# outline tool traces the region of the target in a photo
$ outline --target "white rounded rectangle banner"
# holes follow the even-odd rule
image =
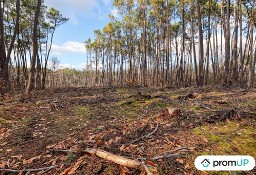
[[[194,163],[196,168],[199,170],[206,171],[248,171],[252,170],[255,166],[255,159],[251,156],[200,156],[196,158]]]

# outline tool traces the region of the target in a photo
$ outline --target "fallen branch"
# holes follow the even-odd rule
[[[157,156],[152,158],[151,160],[156,161],[160,159],[168,158],[172,158],[180,156],[180,154],[165,154],[167,155]]]
[[[106,160],[111,161],[117,164],[127,167],[136,169],[141,171],[145,171],[147,174],[148,175],[153,175],[152,171],[149,166],[145,164],[145,162],[146,158],[140,159],[141,161],[136,160],[123,157],[124,156],[118,156],[111,153],[107,152],[103,150],[91,148],[85,148],[87,149],[77,151],[73,150],[50,150],[53,152],[75,153],[84,153],[98,156],[99,157]],[[160,159],[177,157],[181,155],[179,154],[169,154],[172,153],[183,150],[188,150],[188,147],[182,147],[169,151],[163,155],[154,157],[149,160],[151,160],[156,161]],[[156,129],[152,132],[145,136],[149,136],[156,132],[158,125],[157,125]]]
[[[25,169],[21,170],[7,169],[0,169],[0,171],[5,172],[19,173],[20,172],[33,172],[42,171],[46,171],[44,170],[48,171],[58,166],[59,165],[53,165],[55,166],[46,167],[35,169]]]
[[[88,149],[83,150],[84,152],[95,155],[99,157],[113,162],[123,166],[140,170],[143,170],[143,166],[142,163],[136,160],[130,159],[120,156],[118,156],[108,152],[102,150],[90,148],[86,148]]]
[[[158,156],[151,158],[151,160],[156,161],[160,159],[168,158],[172,158],[180,156],[180,154],[175,153],[177,154],[170,154],[173,153],[184,150],[185,151],[186,150],[187,152],[188,148],[189,147],[181,147],[167,152],[165,153],[163,154],[165,155]]]
[[[144,163],[137,160],[126,158],[122,156],[118,156],[111,153],[107,152],[103,150],[91,148],[87,148],[85,149],[78,152],[80,152],[88,154],[88,153],[92,155],[96,155],[96,156],[106,160],[111,161],[115,163],[129,168],[133,168],[142,171],[146,171],[147,175],[153,175],[149,167]],[[57,152],[62,152],[66,153],[70,152],[73,153],[77,153],[77,151],[69,150],[52,150],[50,151]]]
[[[219,112],[219,110],[216,110],[208,107],[204,105],[200,105],[199,107],[209,110],[215,112]]]
[[[183,150],[188,150],[190,148],[186,147],[180,147],[173,150],[167,152],[169,153],[172,153]]]
[[[157,125],[155,129],[150,133],[141,137],[134,140],[127,144],[127,145],[132,144],[140,140],[147,138],[152,135],[157,131],[159,127],[159,123],[157,123]]]
[[[79,153],[77,152],[88,154],[95,155],[101,158],[117,163],[117,164],[125,166],[130,168],[139,169],[139,170],[143,169],[142,167],[142,163],[136,160],[130,159],[120,156],[115,155],[111,153],[107,152],[103,150],[91,148],[85,148],[87,149],[77,151],[73,150],[50,150],[53,152],[73,153]]]

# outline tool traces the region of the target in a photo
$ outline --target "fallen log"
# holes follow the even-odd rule
[[[90,148],[86,148],[83,152],[98,156],[99,157],[113,162],[123,166],[140,170],[143,170],[143,164],[140,162],[136,160],[130,159],[120,156],[118,156],[108,152],[102,150]]]
[[[143,162],[138,161],[138,160],[126,158],[122,156],[118,156],[106,151],[98,149],[91,148],[87,148],[79,151],[65,150],[52,150],[50,151],[54,152],[77,153],[77,152],[84,153],[88,154],[95,155],[100,158],[110,161],[111,161],[122,166],[135,169],[146,172],[147,174],[148,175],[153,175],[151,170],[150,167]]]

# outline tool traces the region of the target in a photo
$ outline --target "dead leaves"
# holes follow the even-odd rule
[[[41,159],[42,156],[40,155],[38,156],[36,156],[31,158],[27,160],[24,159],[23,162],[24,165],[29,164],[31,164],[33,161]]]
[[[71,175],[75,174],[76,170],[82,165],[86,156],[82,156],[84,157],[79,158],[75,164],[73,166],[69,167],[59,174],[60,175]]]
[[[0,140],[4,140],[3,139],[10,136],[12,131],[11,129],[4,128],[0,128]],[[0,144],[1,146],[2,144],[3,143]]]
[[[177,124],[176,120],[183,121],[179,119],[182,118],[181,109],[185,111],[182,105],[174,105],[170,104],[182,101],[168,98],[166,94],[160,93],[161,100],[156,100],[154,96],[144,96],[140,94],[138,95],[143,98],[142,101],[146,101],[143,99],[153,99],[140,106],[144,109],[147,104],[147,112],[135,113],[141,117],[137,118],[130,118],[133,120],[128,120],[126,114],[124,117],[120,118],[123,114],[116,110],[110,115],[117,118],[113,119],[109,119],[110,113],[105,111],[110,111],[118,105],[106,103],[103,111],[97,103],[104,101],[111,101],[108,99],[95,99],[87,101],[83,100],[89,98],[90,96],[73,95],[71,99],[50,99],[49,102],[40,98],[36,99],[37,103],[35,107],[31,106],[31,102],[26,106],[27,113],[35,109],[39,112],[44,112],[48,115],[37,115],[40,120],[38,120],[35,126],[39,126],[38,123],[48,127],[48,132],[53,132],[53,134],[61,134],[61,139],[56,139],[56,145],[52,141],[47,144],[53,144],[46,147],[49,149],[64,149],[77,150],[74,146],[81,145],[83,149],[88,146],[94,148],[100,148],[118,154],[125,155],[131,157],[145,157],[149,158],[156,155],[161,155],[165,152],[179,146],[188,145],[196,146],[191,141],[197,142],[191,136],[191,134],[182,130],[188,125],[185,122]],[[67,107],[71,106],[68,103],[72,105],[76,104],[85,104],[91,107],[93,114],[100,116],[104,113],[103,120],[97,120],[92,119],[92,122],[81,123],[81,130],[72,132],[74,135],[70,136],[70,132],[57,133],[55,129],[56,123],[49,121],[48,116],[54,116],[63,129],[64,130],[69,130],[63,125],[66,119],[70,123],[74,121],[70,119],[72,111],[64,110],[63,111],[68,113],[59,113],[63,105]],[[16,168],[23,168],[22,162],[36,167],[42,165],[59,165],[58,170],[63,174],[73,174],[79,170],[85,161],[72,159],[73,164],[66,167],[67,156],[46,152],[41,158],[37,156],[29,159],[19,161],[21,165]],[[95,169],[95,164],[99,164],[99,159],[93,156],[88,157],[89,163],[82,167],[83,169]],[[151,107],[161,102],[166,106],[166,104],[171,106],[171,108],[167,107],[154,117],[150,118],[159,108]],[[155,134],[147,138],[143,138],[133,144],[126,144],[136,139],[144,136],[150,133],[156,129],[156,123],[160,123],[159,128]],[[150,167],[161,167],[165,160],[163,160],[156,165],[153,161],[145,161],[145,164]],[[42,129],[41,129],[36,132],[32,132],[34,137],[39,137],[45,134]],[[121,172],[122,175],[131,173],[128,168],[123,168]],[[190,102],[191,95],[187,95],[182,103]],[[49,114],[50,104],[53,104],[53,111]],[[164,148],[156,151],[154,149],[160,146]],[[106,164],[107,167],[112,167],[112,164]],[[96,107],[99,112],[93,112]],[[186,133],[182,136],[178,131],[183,131],[180,133]],[[25,109],[19,113],[26,112]],[[66,95],[68,94],[61,93],[61,95]],[[55,111],[59,110],[58,115]],[[178,106],[181,108],[172,108]],[[167,100],[163,100],[166,96]],[[182,166],[185,166],[185,161]],[[142,94],[147,94],[150,92],[144,93]],[[79,125],[74,124],[75,127]],[[168,133],[170,135],[164,135]],[[11,153],[16,151],[15,149]]]

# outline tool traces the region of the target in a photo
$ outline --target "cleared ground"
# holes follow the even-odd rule
[[[215,173],[199,172],[194,167],[194,159],[199,155],[205,154],[238,155],[250,155],[256,158],[256,94],[254,90],[248,91],[237,89],[221,89],[209,87],[201,88],[157,89],[151,88],[136,87],[131,88],[73,88],[38,91],[33,93],[29,98],[23,97],[17,92],[10,93],[1,99],[0,104],[0,168],[18,169],[38,168],[59,165],[49,171],[39,171],[34,174],[55,174],[66,173],[67,168],[72,168],[74,174],[140,174],[140,171],[123,167],[92,155],[83,155],[82,150],[88,148],[101,149],[112,153],[134,159],[150,159],[154,157],[171,153],[179,154],[179,157],[166,158],[155,161],[146,161],[147,164],[157,167],[159,174],[213,174]],[[181,110],[177,115],[165,115],[164,111],[167,107]],[[64,153],[55,150],[74,150],[78,153]],[[151,136],[133,142],[137,139],[147,135],[157,129]],[[186,151],[171,151],[181,147],[188,147]],[[256,170],[249,172],[238,172],[235,174],[255,174]],[[230,174],[224,172],[214,174]]]

